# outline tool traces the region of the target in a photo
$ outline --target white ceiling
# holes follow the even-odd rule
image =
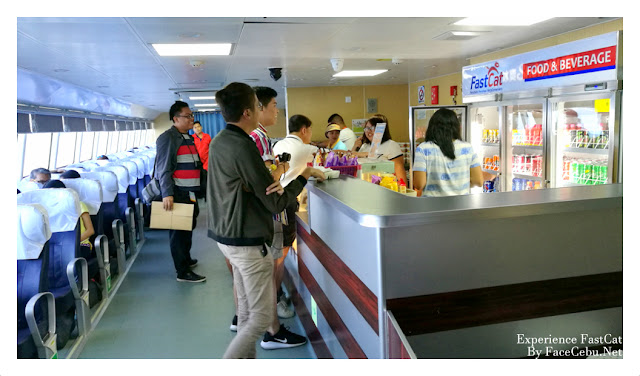
[[[338,85],[404,84],[438,76],[459,72],[471,57],[541,39],[614,19],[601,17],[554,18],[528,27],[485,27],[453,26],[452,23],[463,18],[265,18],[177,18],[157,17],[135,18],[19,18],[17,22],[17,67],[44,75],[148,108],[153,113],[165,112],[177,98],[175,92],[193,90],[216,90],[233,81],[273,87],[284,97],[284,87],[306,87]],[[232,56],[212,57],[159,57],[151,46],[152,43],[211,43],[234,42]],[[344,69],[390,69],[386,73],[370,78],[334,78],[330,58],[344,58]],[[433,40],[437,36],[450,30],[485,31],[481,36],[465,41]],[[268,67],[283,67],[283,77],[275,83],[269,76]],[[203,60],[204,64],[196,69],[189,64],[190,59]],[[389,61],[376,60],[402,58],[404,63],[395,66]]]

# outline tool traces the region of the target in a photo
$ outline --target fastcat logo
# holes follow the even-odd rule
[[[495,62],[494,66],[486,67],[488,71],[486,75],[483,77],[472,76],[471,85],[470,90],[476,90],[485,88],[492,89],[497,89],[502,86],[503,73],[498,70],[499,66],[499,62]]]

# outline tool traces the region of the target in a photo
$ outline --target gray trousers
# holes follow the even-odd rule
[[[238,320],[238,330],[236,335],[229,345],[223,358],[230,359],[256,358],[256,341],[263,335],[273,320],[273,305],[275,300],[272,277],[274,260],[270,254],[263,255],[263,246],[254,246],[244,247],[230,246],[218,243],[218,247],[232,265],[234,281],[238,302],[237,312]]]

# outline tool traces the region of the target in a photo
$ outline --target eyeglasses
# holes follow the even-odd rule
[[[363,129],[366,131],[374,131],[375,129],[375,127],[368,126]]]
[[[190,115],[174,115],[177,117],[182,117],[192,119],[194,118],[194,115],[192,114],[188,114]]]
[[[263,104],[262,103],[258,101],[258,105],[259,109],[263,110],[261,109],[263,109]]]

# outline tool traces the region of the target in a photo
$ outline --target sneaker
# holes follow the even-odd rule
[[[230,330],[234,332],[237,332],[237,322],[238,318],[235,314],[232,320],[232,324],[230,326]]]
[[[263,349],[271,350],[274,349],[288,348],[300,346],[306,344],[307,340],[304,336],[301,336],[291,332],[284,325],[280,325],[279,331],[273,336],[267,332],[265,334],[260,344]]]
[[[279,301],[277,304],[277,314],[279,318],[286,319],[293,317],[296,314],[293,310],[288,307],[284,301]]]
[[[202,276],[199,275],[190,271],[189,271],[180,276],[180,274],[177,278],[177,281],[182,282],[194,282],[192,283],[202,282],[206,281],[206,277]]]
[[[196,259],[191,259],[188,263],[189,267],[192,268],[196,266],[198,262],[198,260]]]
[[[289,296],[287,296],[284,292],[280,295],[279,300],[279,302],[284,302],[284,304],[288,306],[289,305],[291,304],[291,300]]]

